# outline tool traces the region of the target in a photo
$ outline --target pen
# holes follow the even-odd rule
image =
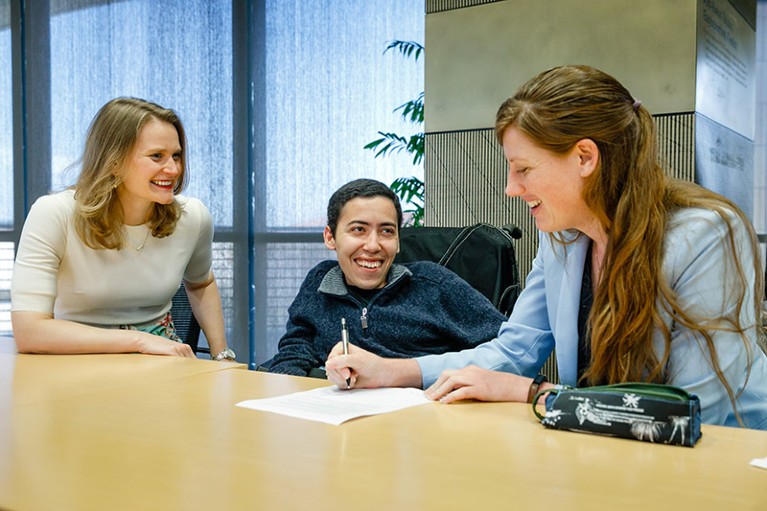
[[[348,346],[349,342],[348,335],[348,331],[346,327],[346,323],[345,318],[342,318],[341,321],[342,328],[341,335],[343,350],[343,355],[348,355],[349,351],[349,347]],[[346,381],[348,390],[350,387],[351,379],[349,376]]]

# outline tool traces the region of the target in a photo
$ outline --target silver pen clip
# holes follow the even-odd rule
[[[341,323],[342,327],[341,336],[343,351],[344,356],[349,354],[349,341],[348,330],[347,330],[345,318],[341,318]],[[347,389],[350,389],[351,379],[349,376],[346,381],[347,385]]]

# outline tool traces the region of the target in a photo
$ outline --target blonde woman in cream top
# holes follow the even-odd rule
[[[172,298],[183,280],[193,311],[209,343],[213,357],[232,358],[226,344],[220,296],[211,268],[213,224],[209,210],[198,200],[177,195],[186,186],[184,128],[174,111],[134,98],[116,98],[102,107],[89,128],[79,179],[72,189],[39,198],[30,210],[23,229],[13,273],[12,290],[12,317],[14,337],[20,353],[114,353],[127,352],[194,357],[190,347],[176,337],[169,312]]]

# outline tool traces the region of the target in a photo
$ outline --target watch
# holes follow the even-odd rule
[[[547,375],[542,374],[538,374],[533,380],[530,385],[527,398],[527,402],[532,404],[535,397],[539,390],[541,384],[548,381]]]
[[[234,361],[236,356],[234,351],[228,347],[218,353],[218,354],[212,359],[216,361],[229,360]]]

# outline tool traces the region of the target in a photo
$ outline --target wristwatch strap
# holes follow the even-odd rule
[[[236,355],[235,354],[231,349],[227,347],[216,355],[214,358],[215,361],[220,361],[225,359],[230,360],[235,360]]]
[[[533,380],[529,388],[527,399],[527,403],[532,403],[534,398],[538,392],[541,384],[545,382],[548,382],[548,378],[543,374],[538,374]]]

